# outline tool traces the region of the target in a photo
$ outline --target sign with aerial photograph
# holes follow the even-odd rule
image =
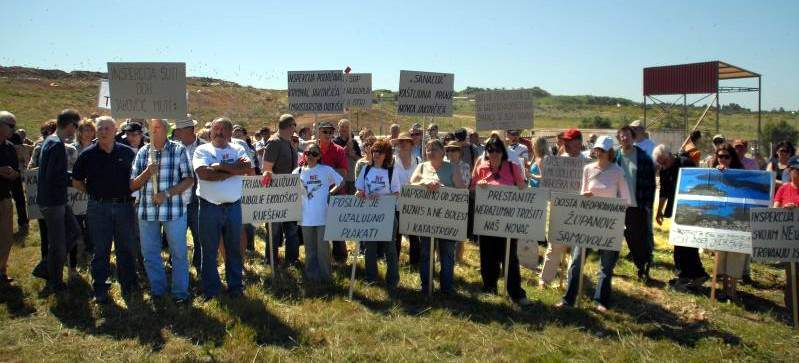
[[[729,169],[723,171],[712,168],[686,168],[680,170],[669,238],[669,243],[673,245],[752,254],[752,243],[750,219],[750,209],[770,206],[774,185],[774,178],[771,172],[755,170]]]

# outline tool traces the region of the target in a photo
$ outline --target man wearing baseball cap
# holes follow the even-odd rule
[[[515,129],[506,130],[506,135],[508,158],[509,161],[517,163],[523,170],[526,170],[530,159],[530,155],[528,147],[520,143],[520,138],[521,130]]]
[[[705,158],[702,164],[703,167],[713,167],[712,165],[715,153],[720,147],[726,143],[726,138],[721,134],[717,134],[713,136],[712,141],[714,149],[713,153]]]
[[[746,153],[748,148],[748,144],[746,140],[740,139],[735,139],[732,144],[733,148],[734,148],[739,159],[743,165],[745,169],[750,170],[760,170],[759,166],[756,160],[746,157]]]
[[[655,143],[649,138],[645,128],[640,120],[635,120],[629,124],[635,134],[634,146],[637,146],[644,151],[652,159],[652,154],[655,147]]]

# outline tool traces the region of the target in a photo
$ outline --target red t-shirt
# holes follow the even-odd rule
[[[343,169],[346,176],[349,168],[348,158],[347,160],[346,152],[344,148],[331,142],[327,148],[320,146],[321,152],[321,164],[327,165],[334,169]],[[299,161],[299,165],[306,165],[306,158],[303,153]]]
[[[793,203],[794,204],[799,205],[799,188],[795,187],[792,183],[784,183],[778,190],[775,196],[774,201],[779,202],[782,206]]]
[[[485,180],[490,185],[515,185],[518,183],[525,183],[524,175],[520,168],[517,164],[506,161],[502,162],[501,166],[497,174],[499,177],[497,178],[492,174],[490,165],[488,161],[482,160],[474,169],[470,188],[474,190],[478,181]]]

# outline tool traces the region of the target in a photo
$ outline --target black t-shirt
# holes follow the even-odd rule
[[[660,193],[659,197],[662,199],[667,199],[667,203],[664,212],[664,216],[668,218],[671,217],[672,213],[678,178],[680,168],[687,167],[694,167],[696,166],[691,159],[683,155],[675,155],[675,162],[671,167],[660,171]]]
[[[131,175],[131,169],[135,154],[131,148],[116,141],[110,154],[101,149],[97,143],[90,145],[79,155],[73,167],[72,178],[84,182],[89,196],[96,199],[105,198],[121,198],[130,197],[131,191],[129,186]]]
[[[0,146],[0,167],[9,166],[18,172],[19,172],[19,168],[17,155],[13,145],[8,142],[3,142]],[[0,178],[0,200],[12,197],[11,196],[11,186],[13,182],[4,178]]]

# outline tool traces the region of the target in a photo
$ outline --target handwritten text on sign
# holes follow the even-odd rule
[[[401,115],[420,116],[452,117],[452,99],[454,91],[454,75],[447,73],[438,73],[411,71],[401,70],[400,77],[399,91],[397,101],[397,113]]]
[[[782,208],[751,208],[750,220],[752,233],[752,256],[755,260],[781,262],[799,262],[799,208],[790,209]]]
[[[477,130],[492,130],[497,129],[501,130],[522,129],[533,128],[533,97],[532,93],[526,90],[515,90],[511,91],[493,91],[480,93],[475,96],[475,113]]]
[[[111,100],[112,115],[117,118],[155,118],[178,119],[185,118],[187,113],[186,80],[185,63],[118,63],[108,62],[109,87]]]
[[[319,71],[288,71],[288,94],[289,112],[296,113],[343,113],[345,99],[344,96],[344,74],[339,70],[323,70]]]
[[[302,188],[298,175],[273,175],[272,180],[268,188],[261,185],[261,176],[243,176],[241,202],[243,223],[260,224],[271,222],[299,221],[301,217],[302,202],[300,196]]]
[[[750,254],[752,251],[751,236],[750,232],[724,230],[687,226],[672,223],[669,233],[669,243],[673,245],[722,251]]]
[[[372,101],[372,75],[369,73],[352,73],[344,75],[344,87],[345,107],[350,108],[367,108],[371,107]]]
[[[385,195],[376,200],[359,198],[351,195],[333,196],[328,203],[324,240],[376,241],[393,241],[394,216],[397,198],[392,195]]]
[[[24,183],[26,199],[26,206],[29,219],[39,219],[43,218],[39,207],[36,201],[38,191],[37,187],[38,181],[38,168],[34,168],[23,172]],[[87,210],[88,195],[70,186],[67,190],[67,205],[69,205],[75,215],[85,215]]]
[[[467,238],[468,202],[469,192],[465,189],[441,188],[434,192],[428,190],[422,186],[404,185],[402,189],[399,200],[400,211],[399,230],[401,234],[421,236],[459,241]]]
[[[549,241],[560,243],[571,246],[605,250],[620,251],[622,244],[623,234],[625,226],[625,214],[627,207],[624,200],[618,198],[586,197],[567,193],[553,192],[551,199]]]
[[[480,187],[476,189],[474,213],[474,234],[479,235],[535,240],[544,240],[545,232],[548,191],[540,188],[529,188],[521,190],[514,186],[491,186],[484,188]]]
[[[542,164],[542,178],[540,187],[549,189],[553,191],[579,193],[581,186],[583,173],[583,169],[587,161],[578,157],[554,156],[548,156],[543,159]]]

